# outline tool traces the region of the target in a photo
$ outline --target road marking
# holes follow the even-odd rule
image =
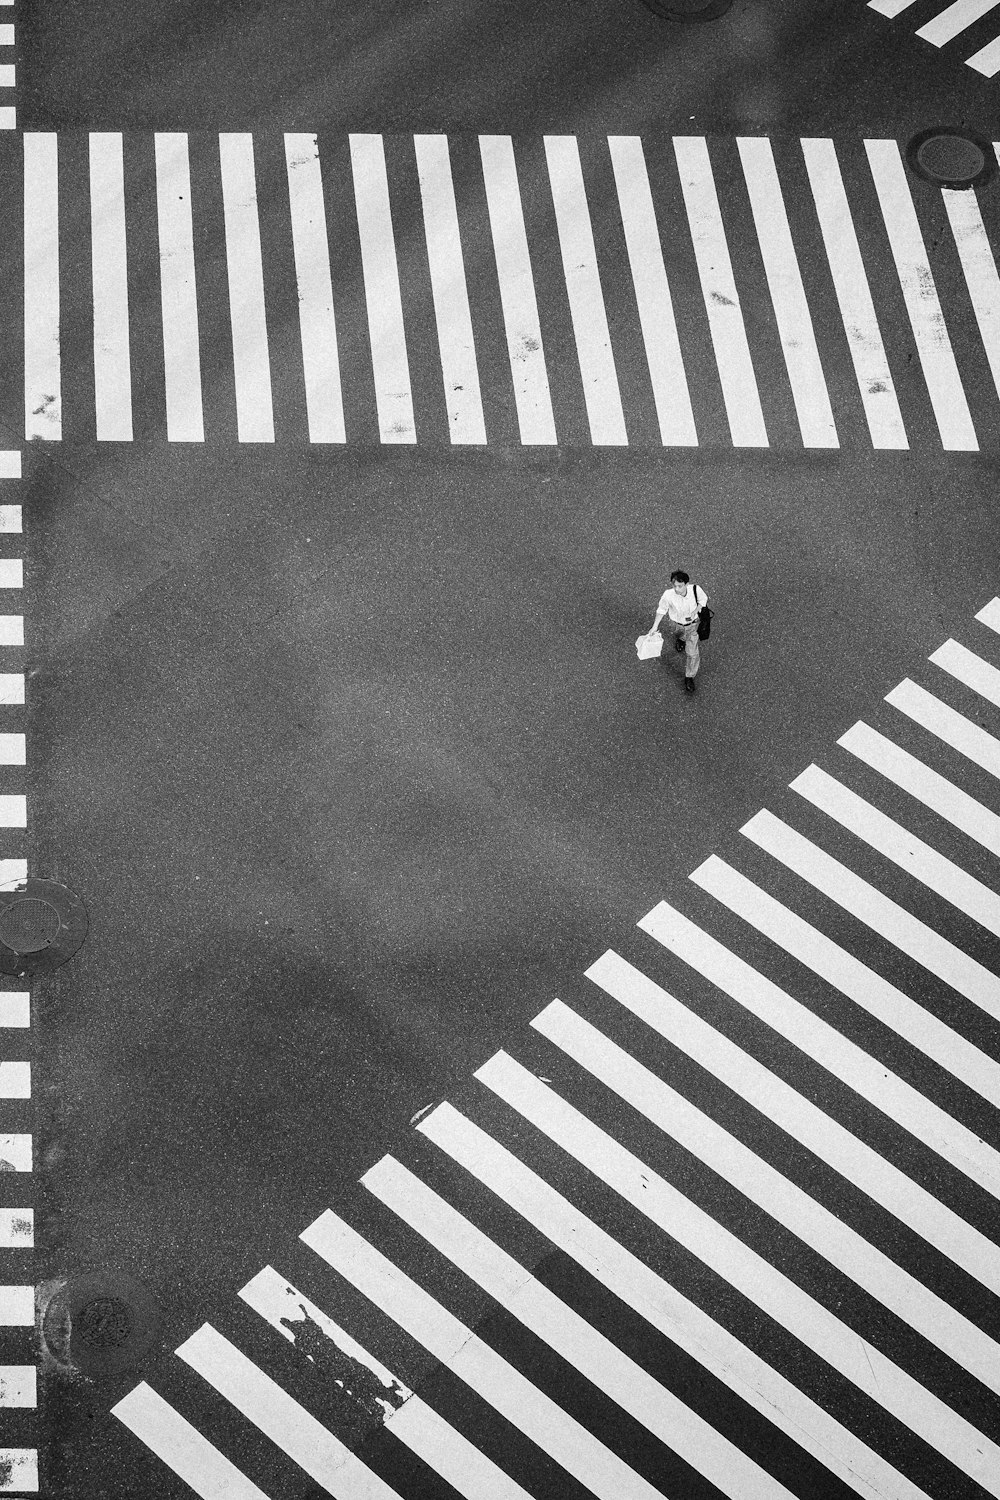
[[[338,1439],[218,1331],[207,1322],[175,1351],[187,1363],[307,1474],[339,1500],[395,1500],[396,1492],[367,1467]]]
[[[299,1237],[353,1286],[428,1349],[439,1361],[601,1500],[663,1500],[661,1494],[580,1424],[331,1211],[327,1211]]]
[[[750,1406],[852,1488],[867,1497],[882,1496],[896,1500],[925,1500],[925,1494],[787,1379],[597,1225],[510,1152],[448,1104],[442,1104],[415,1127],[608,1290],[740,1396]]]
[[[930,655],[929,660],[994,705],[1000,708],[1000,671],[954,640],[949,639]]]
[[[316,135],[285,133],[284,140],[291,224],[298,295],[300,334],[309,436],[312,443],[344,443],[346,437],[324,192],[317,139]]]
[[[1000,979],[980,963],[764,809],[744,825],[741,832],[874,931],[996,1019],[1000,1019]]]
[[[690,879],[768,938],[984,1098],[1000,1109],[1000,1063],[981,1051],[968,1040],[825,935],[716,856],[712,856],[691,874]]]
[[[0,1287],[0,1327],[35,1327],[35,1312],[34,1287],[30,1285],[9,1285]]]
[[[769,445],[757,384],[705,137],[674,137],[674,148],[710,331],[732,439],[735,446],[765,447]]]
[[[977,197],[974,191],[942,189],[942,196],[995,388],[1000,397],[1000,277],[986,231]]]
[[[943,447],[947,451],[978,451],[979,446],[940,303],[898,145],[895,140],[865,140],[865,147],[903,296]]]
[[[886,17],[893,18],[917,1],[915,0],[868,0],[868,6],[872,9]]]
[[[587,977],[649,1026],[804,1146],[861,1191],[996,1294],[1000,1295],[1000,1248],[851,1132],[703,1020],[615,953],[608,951],[587,970]]]
[[[23,646],[24,642],[23,615],[0,615],[0,646]]]
[[[566,286],[592,443],[596,445],[627,445],[628,440],[584,182],[576,136],[545,135],[544,145]]]
[[[29,440],[36,438],[58,440],[62,437],[60,325],[58,138],[55,132],[23,133],[24,208],[24,289],[25,435]]]
[[[0,588],[23,588],[23,561],[19,559],[0,559]]]
[[[131,370],[129,340],[128,278],[126,236],[123,149],[121,133],[91,132],[89,136],[93,306],[94,320],[93,343],[97,440],[123,441],[133,439]]]
[[[0,991],[0,1027],[26,1028],[30,1026],[30,993],[22,991]]]
[[[111,1409],[111,1414],[116,1417],[203,1500],[268,1500],[267,1496],[189,1422],[177,1412],[146,1383],[141,1382]]]
[[[22,478],[22,467],[20,450],[0,450],[0,479],[7,478]]]
[[[710,1482],[734,1500],[791,1500],[791,1493],[531,1275],[455,1209],[397,1161],[387,1155],[361,1178],[364,1186],[539,1339]]]
[[[938,47],[945,45],[997,6],[999,0],[955,0],[949,6],[916,31],[916,35]]]
[[[526,445],[555,445],[557,438],[513,146],[510,136],[479,136],[483,173],[521,442]]]
[[[414,140],[426,241],[450,438],[453,444],[485,444],[487,439],[460,230],[447,135],[414,135]]]
[[[380,438],[383,444],[415,443],[416,434],[400,287],[383,140],[378,134],[351,134],[349,141],[363,272]]]
[[[826,138],[804,138],[801,142],[806,167],[843,324],[874,449],[905,449],[909,446],[842,177],[834,142]]]
[[[253,143],[250,133],[219,133],[220,163],[223,198],[238,434],[239,442],[274,442],[274,428],[269,353]]]
[[[770,140],[765,137],[739,137],[737,142],[793,398],[804,447],[835,448],[839,446],[834,418],[773,154]]]
[[[976,620],[986,625],[996,633],[1000,633],[1000,597],[996,597],[974,615]]]
[[[0,1170],[31,1173],[33,1169],[32,1162],[32,1135],[27,1133],[17,1133],[13,1134],[0,1134]]]
[[[996,777],[1000,778],[1000,741],[909,679],[905,679],[885,696],[886,701],[955,750]]]
[[[0,1209],[0,1249],[31,1249],[34,1244],[33,1232],[34,1224],[32,1208],[22,1207]]]
[[[1,794],[0,799],[0,827],[15,828],[23,828],[27,826],[26,803],[26,797],[22,794]]]
[[[23,705],[25,701],[24,673],[0,673],[0,705]]]
[[[37,1451],[33,1449],[15,1448],[1,1448],[0,1453],[0,1471],[8,1476],[5,1487],[6,1492],[11,1494],[38,1493],[39,1485]],[[232,1500],[240,1500],[239,1496],[234,1496]]]
[[[22,533],[22,509],[21,505],[5,504],[0,504],[0,533]]]
[[[765,1212],[995,1392],[1000,1393],[1000,1345],[840,1219],[567,1006],[555,1000],[530,1023],[583,1068]]]
[[[994,77],[1000,69],[1000,38],[996,38],[980,49],[966,60],[967,64],[985,77],[990,78]]]
[[[6,1365],[0,1367],[0,1407],[35,1408],[37,1404],[36,1371],[34,1366]]]
[[[0,1066],[0,1099],[27,1099],[31,1097],[30,1063],[26,1061],[1,1061]]]
[[[186,133],[155,133],[155,151],[162,329],[163,327],[167,435],[170,442],[204,442],[204,426],[188,139]]]
[[[641,139],[637,137],[611,136],[608,140],[644,347],[663,446],[697,446],[698,440],[687,381]]]
[[[995,1496],[1000,1496],[1000,1448],[771,1264],[716,1221],[507,1054],[500,1052],[475,1072],[476,1077],[576,1161],[765,1312],[774,1321],[812,1349],[835,1370]]]

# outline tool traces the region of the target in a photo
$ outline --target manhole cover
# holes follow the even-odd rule
[[[957,189],[973,187],[989,179],[994,167],[989,143],[966,131],[945,127],[934,127],[915,136],[908,144],[906,154],[911,170],[925,180],[939,186]]]
[[[61,919],[57,910],[50,902],[38,898],[22,897],[14,900],[0,911],[0,942],[18,954],[36,952],[48,946],[60,931]]]
[[[704,22],[718,19],[731,8],[733,0],[642,0],[648,9],[661,18],[679,22]]]
[[[76,1370],[92,1378],[110,1377],[140,1365],[157,1345],[161,1317],[155,1298],[129,1274],[113,1271],[79,1273],[54,1281],[41,1289],[41,1339],[44,1356],[57,1368],[67,1372]]]
[[[128,1304],[118,1298],[107,1296],[95,1298],[86,1303],[77,1313],[73,1323],[74,1339],[88,1349],[96,1350],[117,1349],[126,1345],[132,1337],[134,1326],[133,1314]]]

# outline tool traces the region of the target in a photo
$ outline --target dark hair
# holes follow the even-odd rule
[[[690,583],[689,575],[684,570],[674,570],[670,576],[670,582],[679,581],[684,584]]]

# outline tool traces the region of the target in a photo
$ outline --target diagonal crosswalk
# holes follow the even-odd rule
[[[996,12],[998,0],[954,0],[915,28],[915,36],[940,49],[953,41],[966,51],[965,33],[985,18],[993,30],[997,24],[997,17],[991,13]],[[990,39],[962,59],[966,64],[984,77],[993,78],[1000,70],[1000,34]],[[889,19],[894,19],[915,5],[918,0],[867,0],[868,6],[879,14]]]
[[[241,1290],[233,1310],[183,1342],[165,1392],[141,1382],[113,1413],[202,1500],[250,1500],[293,1492],[296,1472],[336,1497],[577,1500],[723,1494],[735,1500],[857,1495],[897,1500],[1000,1496],[1000,960],[996,867],[1000,760],[1000,597],[981,609],[966,639],[945,641],[918,675],[890,691],[871,724],[859,720],[782,794],[783,818],[765,807],[746,822],[731,856],[710,855],[675,901],[662,900],[640,920],[632,958],[608,949],[590,965],[572,1002],[555,999],[479,1069],[458,1105],[446,1100],[418,1118],[412,1138],[365,1173],[354,1202],[324,1212],[286,1248],[287,1269],[266,1265]]]
[[[995,449],[1000,433],[1000,289],[991,198],[972,191],[940,191],[910,177],[897,141],[679,136],[671,139],[414,135],[342,137],[94,133],[82,139],[29,131],[23,136],[25,425],[27,439],[318,444],[490,444],[901,450],[925,444],[955,453]]]

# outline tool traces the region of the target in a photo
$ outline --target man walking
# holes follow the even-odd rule
[[[695,680],[700,664],[698,625],[699,610],[708,602],[708,595],[696,585],[692,585],[688,574],[682,570],[674,570],[670,576],[671,586],[663,594],[658,603],[652,631],[657,630],[665,614],[674,638],[676,652],[685,652],[685,690],[692,694],[695,690]]]

